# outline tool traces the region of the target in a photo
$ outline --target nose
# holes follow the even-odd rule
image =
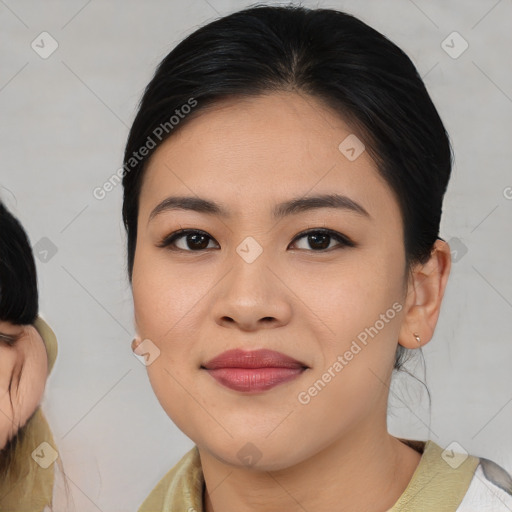
[[[245,331],[253,331],[266,328],[282,327],[289,322],[292,314],[292,305],[290,299],[290,292],[279,277],[278,269],[268,261],[264,251],[252,264],[246,261],[237,254],[233,257],[231,269],[221,283],[213,309],[215,321],[221,326],[235,328]]]

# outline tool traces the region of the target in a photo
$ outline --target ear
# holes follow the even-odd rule
[[[438,238],[435,243],[429,259],[426,263],[416,265],[412,271],[408,281],[408,286],[405,304],[404,318],[399,335],[398,343],[406,348],[412,349],[421,347],[431,340],[438,320],[442,300],[451,268],[451,255],[448,243]]]

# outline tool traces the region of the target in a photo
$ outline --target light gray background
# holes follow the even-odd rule
[[[145,368],[129,350],[133,334],[131,294],[125,271],[125,237],[121,220],[122,189],[120,184],[101,201],[92,195],[121,165],[123,148],[136,105],[157,64],[177,42],[204,23],[250,4],[245,1],[212,0],[172,1],[28,1],[0,0],[1,197],[24,225],[36,250],[42,313],[58,335],[60,353],[42,402],[61,454],[76,511],[135,511],[154,485],[192,445],[163,412],[150,387]],[[393,434],[416,439],[431,438],[444,447],[454,440],[471,453],[487,456],[512,471],[512,342],[512,238],[511,234],[512,204],[511,142],[512,78],[510,63],[512,5],[509,0],[455,1],[365,1],[302,2],[308,6],[334,7],[354,14],[396,42],[414,61],[452,138],[456,160],[445,203],[441,236],[468,252],[454,263],[435,337],[425,348],[427,383],[432,394],[431,425],[425,392],[410,378],[395,381],[391,402],[390,429]],[[30,45],[45,30],[58,42],[58,48],[47,60],[40,57]],[[470,44],[467,50],[454,60],[440,45],[455,30]],[[47,237],[58,249],[46,262],[38,252]],[[423,378],[420,365],[415,374]]]

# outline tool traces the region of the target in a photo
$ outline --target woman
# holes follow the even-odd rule
[[[38,295],[36,269],[29,240],[21,224],[0,201],[0,511],[41,511],[51,507],[54,482],[53,464],[58,456],[57,449],[47,422],[39,406],[44,392],[46,380],[52,369],[57,355],[57,343],[55,335],[50,327],[38,313]]]
[[[137,336],[131,347],[145,357],[151,384],[164,410],[195,445],[152,491],[139,511],[331,510],[344,511],[472,511],[486,506],[498,511],[512,508],[512,479],[493,462],[442,448],[432,441],[406,440],[389,435],[386,423],[388,391],[393,370],[400,370],[409,352],[424,346],[433,336],[450,270],[450,247],[438,235],[444,195],[451,172],[452,156],[448,134],[410,58],[384,36],[351,15],[328,9],[257,6],[216,20],[192,33],[165,57],[145,91],[125,149],[123,217],[128,236],[128,273],[132,288]]]

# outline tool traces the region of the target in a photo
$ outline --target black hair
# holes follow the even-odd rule
[[[36,267],[29,239],[20,222],[7,209],[0,200],[0,320],[9,322],[16,325],[28,325],[34,323],[39,310]]]
[[[131,284],[137,233],[138,204],[146,164],[157,147],[204,109],[224,98],[252,96],[281,91],[296,91],[310,96],[338,113],[364,143],[379,172],[391,188],[400,207],[404,229],[404,248],[407,272],[416,263],[425,263],[429,258],[438,235],[443,201],[451,171],[453,154],[448,134],[416,68],[408,56],[385,36],[352,15],[333,9],[312,9],[295,5],[280,6],[255,5],[220,18],[196,30],[177,45],[160,63],[145,90],[129,134],[124,155],[123,178],[124,196],[122,213],[127,235],[128,276]],[[399,345],[394,369],[400,369],[405,359],[406,349]],[[144,158],[139,155],[140,148],[146,148]]]

